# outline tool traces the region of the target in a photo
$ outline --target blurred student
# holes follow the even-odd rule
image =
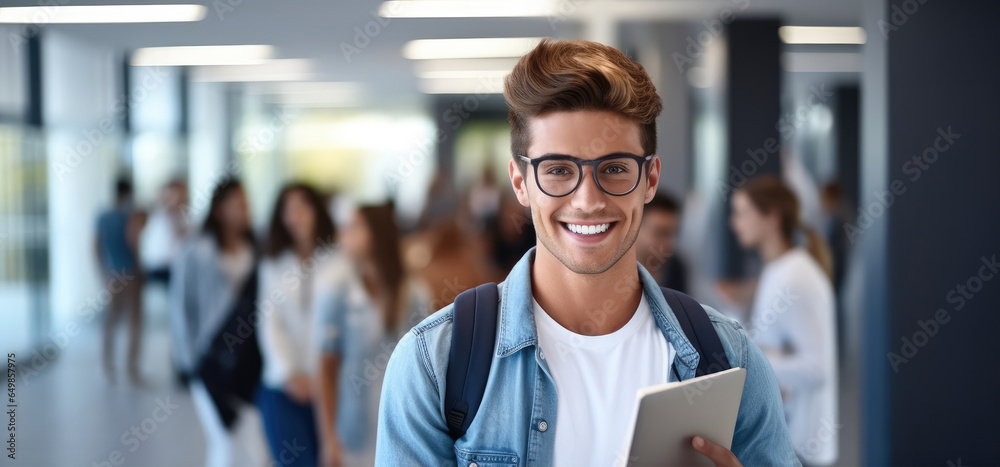
[[[250,401],[259,376],[259,353],[257,375],[237,375],[219,372],[218,358],[226,356],[226,347],[219,344],[233,323],[236,312],[256,299],[255,253],[245,193],[239,181],[225,180],[216,185],[201,233],[191,240],[177,259],[171,272],[171,311],[177,363],[188,379],[191,393],[206,439],[206,465],[211,467],[264,465],[268,460],[260,417]],[[252,344],[251,355],[255,350],[256,339],[247,339]],[[228,357],[238,355],[230,350]]]
[[[319,303],[324,323],[319,383],[318,423],[322,437],[322,466],[372,466],[374,462],[376,423],[383,371],[397,340],[426,314],[429,297],[424,287],[405,272],[400,252],[400,234],[395,221],[392,204],[359,208],[341,228],[339,237],[348,261],[334,291]]]
[[[139,362],[142,333],[142,305],[141,294],[143,278],[139,267],[137,254],[144,216],[134,209],[132,201],[132,184],[123,178],[117,182],[115,206],[99,215],[96,230],[96,252],[104,283],[110,294],[110,300],[107,307],[103,339],[103,364],[107,378],[113,383],[116,379],[114,360],[114,342],[115,326],[124,314],[129,321],[127,363],[128,380],[134,385],[141,385]]]
[[[177,179],[170,182],[162,189],[158,203],[151,211],[141,236],[141,244],[140,257],[146,277],[149,282],[158,282],[165,285],[169,283],[170,266],[183,247],[188,233],[188,222],[184,209],[187,204],[187,186],[184,181]]]
[[[638,260],[656,280],[660,285],[683,292],[687,293],[686,274],[686,267],[675,253],[675,247],[679,229],[679,208],[677,202],[670,196],[664,193],[658,192],[649,203],[645,205],[638,237],[636,243],[636,251]]]
[[[803,226],[799,217],[799,205],[794,193],[780,180],[772,176],[762,176],[750,180],[735,192],[732,199],[731,225],[742,248],[757,250],[765,263],[751,308],[749,334],[771,363],[782,393],[788,427],[796,453],[806,465],[825,465],[833,463],[837,456],[837,379],[835,337],[835,302],[831,280],[832,265],[827,247],[817,233]],[[804,236],[806,247],[798,246],[800,236]]]
[[[314,415],[313,400],[319,353],[316,333],[318,326],[312,298],[332,286],[331,270],[335,260],[332,248],[335,229],[322,197],[308,185],[294,184],[285,187],[280,193],[274,208],[259,270],[258,303],[262,303],[269,312],[257,323],[263,366],[262,384],[256,395],[256,401],[262,415],[272,457],[283,465],[315,467],[319,456],[319,446]],[[295,440],[300,452],[283,454],[284,441]]]

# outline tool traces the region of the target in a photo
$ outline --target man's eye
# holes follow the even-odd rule
[[[612,165],[604,168],[603,171],[606,174],[613,175],[617,175],[627,173],[628,169],[626,167],[619,165]]]
[[[573,171],[568,167],[556,166],[558,167],[552,167],[544,169],[544,175],[550,175],[559,176],[572,175]]]

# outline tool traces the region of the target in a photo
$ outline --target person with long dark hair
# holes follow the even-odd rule
[[[315,376],[318,367],[319,345],[316,341],[318,325],[313,305],[313,296],[323,293],[333,285],[332,267],[336,262],[333,247],[335,228],[321,196],[307,184],[291,184],[281,191],[275,204],[259,270],[258,308],[265,310],[257,325],[259,342],[263,359],[262,383],[257,392],[256,401],[263,417],[265,429],[273,458],[285,465],[314,467],[317,463],[319,448],[313,408]],[[300,450],[294,453],[282,453],[288,440],[295,440]]]
[[[424,286],[405,271],[401,255],[400,232],[396,224],[393,205],[359,207],[340,230],[341,244],[348,262],[335,290],[321,303],[324,326],[319,382],[318,423],[322,436],[322,465],[326,467],[373,465],[378,404],[383,372],[396,341],[425,315],[428,308],[429,296]]]
[[[233,375],[220,373],[217,356],[226,352],[225,346],[220,347],[221,338],[231,324],[239,306],[252,302],[252,295],[256,293],[254,275],[256,258],[245,193],[237,180],[223,180],[215,187],[201,232],[187,244],[172,267],[170,288],[171,313],[176,363],[187,380],[206,439],[206,465],[210,467],[264,465],[268,458],[264,445],[260,417],[253,405],[245,402],[250,398],[247,393],[238,398]],[[259,360],[255,371],[246,376],[252,385],[259,374]],[[255,347],[248,348],[251,357],[259,357]],[[231,361],[234,354],[231,348],[227,355]]]
[[[772,366],[781,391],[789,430],[796,453],[806,465],[825,465],[833,463],[837,456],[837,388],[835,299],[832,286],[832,264],[828,249],[820,236],[801,222],[798,198],[780,179],[772,176],[760,176],[745,183],[733,195],[731,225],[741,246],[758,251],[765,263],[752,304],[748,334],[764,352]]]

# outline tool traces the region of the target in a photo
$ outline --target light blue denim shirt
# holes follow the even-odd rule
[[[465,435],[454,443],[449,435],[444,410],[445,384],[452,330],[453,304],[445,307],[418,324],[400,340],[388,364],[380,404],[376,453],[376,466],[552,466],[557,416],[557,392],[545,361],[539,356],[533,311],[530,273],[535,252],[532,248],[516,265],[500,288],[499,322],[494,357],[481,407]],[[745,466],[800,466],[793,450],[784,418],[778,386],[769,363],[736,321],[706,307],[732,366],[745,368],[747,372],[731,450]],[[700,357],[684,334],[651,275],[639,264],[639,273],[643,291],[659,328],[676,351],[674,364],[682,380],[693,377]],[[672,371],[667,381],[675,380]]]

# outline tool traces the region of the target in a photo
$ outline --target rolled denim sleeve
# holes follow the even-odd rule
[[[375,466],[429,466],[456,465],[452,441],[442,412],[442,389],[444,375],[436,375],[427,357],[428,351],[424,334],[410,330],[398,343],[387,365],[379,408]]]
[[[782,402],[776,379],[770,365],[760,349],[750,341],[743,330],[739,328],[738,333],[746,356],[745,361],[746,377],[731,450],[744,466],[801,466],[800,462],[795,454],[785,420]]]

